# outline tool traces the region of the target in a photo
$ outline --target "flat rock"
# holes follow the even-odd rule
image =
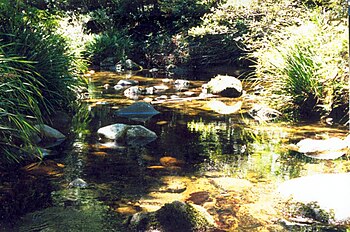
[[[146,102],[136,102],[131,105],[121,109],[116,112],[116,115],[121,117],[125,117],[136,121],[141,121],[143,122],[148,120],[152,117],[160,113],[159,111],[155,110],[153,106],[150,104]]]
[[[349,140],[349,136],[344,139],[337,138],[331,138],[322,140],[320,139],[315,139],[307,138],[300,141],[296,144],[291,144],[288,146],[290,150],[293,150],[303,154],[311,158],[320,159],[336,159],[342,156],[347,153],[350,142]]]
[[[350,218],[350,203],[349,199],[350,193],[350,173],[345,173],[339,174],[320,174],[309,176],[301,177],[289,180],[283,183],[278,187],[278,191],[284,199],[292,197],[293,202],[300,202],[305,204],[309,203],[316,202],[322,210],[328,211],[333,210],[334,212],[334,219],[337,224],[345,221],[349,222]]]

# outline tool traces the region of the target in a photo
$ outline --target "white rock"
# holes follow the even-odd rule
[[[350,221],[350,203],[349,199],[350,193],[350,173],[343,173],[341,174],[320,174],[309,176],[301,177],[289,180],[283,183],[278,187],[278,191],[283,198],[288,198],[292,197],[294,202],[300,202],[305,204],[315,202],[320,206],[320,208],[326,211],[334,210],[335,221],[338,222]]]
[[[107,138],[107,139],[116,140],[124,136],[128,127],[128,125],[116,123],[118,124],[109,125],[98,129],[97,133],[101,136]]]

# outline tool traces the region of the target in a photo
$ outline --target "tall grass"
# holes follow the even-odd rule
[[[100,65],[103,60],[107,58],[113,58],[114,63],[124,59],[129,55],[131,49],[132,43],[130,36],[127,35],[125,31],[117,31],[111,30],[99,34],[95,34],[91,40],[86,44],[86,50],[84,53],[86,57],[91,60],[92,64],[96,65]]]
[[[36,155],[40,154],[32,140],[32,136],[36,131],[33,125],[44,122],[49,123],[51,114],[58,110],[70,111],[76,99],[75,88],[81,84],[79,76],[85,66],[79,55],[67,42],[65,37],[57,33],[58,23],[59,18],[44,11],[29,6],[20,1],[0,1],[0,118],[0,166],[13,162],[17,162],[29,155]]]
[[[9,3],[0,6],[0,14],[5,23],[0,25],[0,39],[5,43],[14,45],[3,48],[7,54],[13,54],[14,56],[25,57],[28,61],[32,61],[32,74],[43,84],[40,88],[45,102],[49,109],[41,109],[49,112],[59,108],[65,108],[68,102],[74,100],[74,94],[72,90],[75,86],[79,84],[78,77],[79,70],[76,64],[79,59],[71,49],[63,36],[56,33],[58,26],[58,17],[49,14],[45,11],[30,7],[18,1],[16,5]],[[11,63],[15,68],[22,69],[22,63]]]
[[[44,104],[42,95],[39,89],[42,85],[29,70],[31,66],[30,62],[16,57],[9,57],[5,55],[2,49],[3,45],[0,48],[0,155],[0,164],[9,163],[15,161],[19,161],[26,156],[35,154],[35,148],[32,144],[31,137],[37,131],[33,126],[33,122],[40,123],[41,121],[41,112],[39,104]],[[11,67],[14,64],[21,64],[22,67],[27,67],[28,69],[19,69]],[[37,156],[39,154],[37,150],[36,152]]]
[[[300,25],[287,27],[282,31],[271,36],[269,41],[260,49],[252,53],[257,62],[256,67],[256,74],[264,84],[268,83],[269,87],[266,92],[266,98],[269,102],[280,110],[286,112],[292,118],[316,119],[322,117],[326,117],[331,114],[336,107],[347,104],[349,89],[347,86],[348,77],[346,71],[348,57],[347,52],[348,48],[347,43],[347,31],[345,18],[335,20],[331,20],[330,16],[322,13],[316,9],[309,10],[304,19],[300,21]],[[339,113],[345,115],[348,113],[344,111]]]
[[[282,54],[285,61],[285,67],[281,70],[285,77],[281,80],[282,82],[282,87],[284,92],[289,95],[294,96],[294,100],[296,104],[302,104],[305,98],[311,95],[318,98],[322,96],[322,85],[319,83],[320,79],[319,70],[321,64],[314,59],[317,56],[311,51],[310,46],[306,45],[302,45],[295,44],[289,51],[287,54]]]

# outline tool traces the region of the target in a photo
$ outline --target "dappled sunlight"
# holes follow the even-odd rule
[[[108,216],[103,220],[107,227],[113,223],[123,226],[122,221],[136,213],[155,212],[163,206],[176,200],[194,204],[207,212],[218,227],[223,230],[238,230],[242,228],[253,228],[257,230],[284,230],[278,222],[284,218],[278,207],[280,201],[276,189],[283,182],[299,177],[323,173],[344,173],[350,171],[350,161],[347,156],[332,160],[318,160],[290,150],[288,146],[308,137],[313,138],[329,138],[333,137],[344,138],[347,132],[345,128],[337,127],[329,127],[322,124],[312,124],[273,122],[260,122],[252,118],[245,113],[255,100],[250,99],[247,103],[241,99],[220,98],[192,100],[177,102],[159,102],[153,104],[138,100],[127,99],[122,92],[118,92],[113,89],[108,93],[102,83],[114,84],[124,77],[114,73],[97,73],[90,76],[93,91],[85,102],[85,110],[79,110],[78,119],[89,112],[90,120],[78,120],[74,127],[79,128],[79,121],[82,126],[81,131],[62,161],[55,166],[59,173],[44,168],[56,181],[57,190],[53,192],[53,209],[62,220],[67,220],[58,207],[73,207],[79,209],[75,217],[91,217],[92,226],[100,224],[95,216],[113,215],[119,218],[116,222]],[[104,141],[96,134],[100,128],[115,123],[121,123],[142,125],[157,133],[157,139],[141,147],[132,147],[121,141]],[[154,115],[142,121],[120,115],[116,112],[136,113],[138,109],[126,107],[132,106],[136,102],[142,105],[142,113],[151,106],[158,112]],[[146,87],[162,83],[162,79],[135,77],[133,78]],[[194,93],[199,94],[202,82],[193,82]],[[228,115],[222,110],[228,106],[236,109]],[[170,87],[168,95],[177,94],[185,98],[182,92],[173,92]],[[85,185],[73,187],[77,178]],[[50,218],[51,210],[39,212]],[[57,224],[49,224],[47,228],[62,228]],[[28,166],[28,172],[34,174],[33,166]],[[35,223],[32,222],[23,226],[28,228]],[[218,105],[221,111],[214,112]],[[158,95],[150,95],[151,99]]]
[[[0,80],[0,133],[0,231],[162,231],[166,232],[195,231],[221,232],[228,231],[350,231],[350,158],[348,64],[349,32],[347,22],[346,2],[319,0],[282,1],[236,0],[175,0],[146,1],[108,0],[88,1],[62,0],[20,1],[0,2]]]

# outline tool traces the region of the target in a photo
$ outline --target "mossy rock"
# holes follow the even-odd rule
[[[155,212],[149,213],[138,213],[134,215],[131,219],[129,224],[131,231],[150,231],[154,230],[168,232],[173,232],[180,231],[184,232],[203,231],[211,231],[214,227],[214,226],[210,219],[206,219],[208,215],[204,215],[204,213],[198,210],[190,204],[179,201],[175,201],[169,204],[165,204],[162,208]]]

